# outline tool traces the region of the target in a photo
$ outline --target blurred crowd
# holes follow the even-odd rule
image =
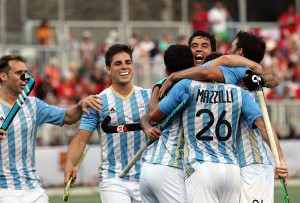
[[[104,59],[104,53],[107,47],[118,42],[117,32],[113,31],[107,37],[104,43],[100,44],[96,44],[92,34],[89,30],[85,30],[78,41],[72,60],[69,60],[67,74],[63,74],[62,69],[59,65],[57,58],[48,56],[48,63],[43,67],[38,67],[37,63],[28,64],[31,71],[34,75],[36,80],[36,84],[32,94],[45,101],[50,104],[61,106],[68,106],[76,103],[81,99],[91,94],[98,94],[104,89],[110,86],[111,82],[109,78],[106,74]],[[300,99],[300,18],[295,11],[294,6],[289,6],[285,12],[278,16],[278,28],[266,33],[264,29],[253,29],[252,31],[264,37],[267,47],[266,53],[262,63],[265,72],[272,73],[278,76],[280,83],[276,88],[266,90],[266,98],[269,100]],[[148,63],[152,71],[156,72],[158,76],[153,83],[157,80],[165,76],[163,61],[163,55],[165,50],[172,44],[187,44],[188,36],[174,36],[171,32],[167,32],[160,39],[152,39],[147,33],[141,34],[133,34],[128,42],[134,49],[134,54],[133,59],[134,63],[141,62]],[[194,4],[194,10],[190,18],[190,22],[193,26],[194,30],[201,29],[209,31],[215,34],[217,41],[217,51],[225,54],[231,45],[231,40],[235,37],[235,33],[231,34],[230,29],[227,28],[226,23],[231,20],[230,14],[223,3],[217,0],[210,10],[204,10],[199,2]],[[39,145],[49,145],[68,144],[70,138],[75,134],[74,130],[77,126],[66,127],[48,130],[49,136],[42,135],[43,138],[39,140]],[[37,32],[37,38],[40,45],[47,46],[55,43],[55,36],[53,30],[48,24],[47,20],[42,20],[41,25]],[[98,143],[96,136],[90,143]],[[67,136],[60,136],[61,133],[69,135]],[[43,55],[47,58],[47,52]]]

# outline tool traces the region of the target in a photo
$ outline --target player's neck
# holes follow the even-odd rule
[[[0,87],[0,96],[1,100],[2,100],[11,105],[13,105],[16,101],[18,97],[18,94],[15,95],[10,92],[12,91],[10,91],[6,88],[2,87],[1,89]]]
[[[124,86],[121,86],[116,84],[112,84],[111,86],[115,92],[116,92],[120,95],[124,97],[127,97],[132,91],[132,90],[134,87],[132,83],[129,83]]]

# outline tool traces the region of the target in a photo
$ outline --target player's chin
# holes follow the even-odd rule
[[[132,75],[126,75],[128,76],[123,76],[120,78],[120,82],[122,83],[126,83],[125,84],[130,82],[132,79]]]
[[[194,60],[194,62],[195,66],[202,65],[203,61],[204,60]]]

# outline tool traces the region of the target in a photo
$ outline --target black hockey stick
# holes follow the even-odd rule
[[[110,116],[106,116],[102,122],[101,121],[101,126],[102,130],[106,133],[118,133],[122,132],[135,131],[142,130],[140,123],[132,124],[118,125],[114,126],[110,125],[111,118]]]

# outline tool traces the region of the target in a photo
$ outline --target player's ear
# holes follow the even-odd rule
[[[7,76],[4,72],[0,72],[0,77],[1,81],[5,81],[7,77]]]
[[[244,56],[243,51],[242,47],[241,49],[240,47],[237,51],[237,54],[241,56]]]
[[[111,75],[111,67],[110,66],[106,66],[106,71],[108,75]]]

